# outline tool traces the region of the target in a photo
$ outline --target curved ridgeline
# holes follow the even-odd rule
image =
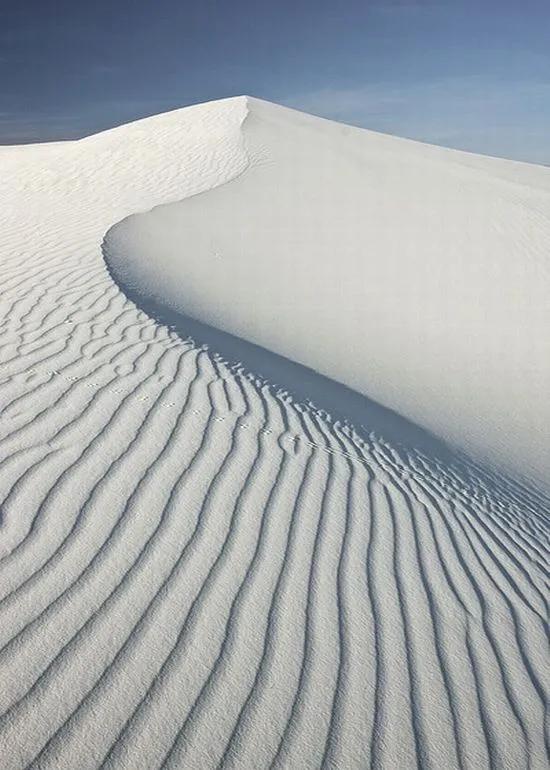
[[[18,185],[3,190],[0,403],[0,754],[5,768],[300,767],[545,768],[544,711],[548,678],[545,627],[549,504],[544,495],[470,461],[407,421],[309,370],[154,305],[129,285],[120,290],[105,269],[100,246],[111,225],[134,212],[193,194],[242,173],[247,161],[240,140],[245,101],[239,99],[184,110],[63,146],[0,150]]]

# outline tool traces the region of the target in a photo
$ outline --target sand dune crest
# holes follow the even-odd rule
[[[547,750],[544,725],[549,677],[546,643],[549,503],[543,494],[462,456],[401,418],[317,375],[181,317],[172,330],[134,304],[112,280],[103,261],[102,241],[112,226],[132,214],[245,178],[251,162],[241,133],[248,102],[241,98],[176,111],[73,143],[52,146],[0,149],[0,163],[11,179],[2,189],[0,424],[0,762],[4,768],[306,768],[546,768]],[[158,281],[142,307],[166,309],[163,281]],[[129,281],[124,290],[137,299],[140,288]]]

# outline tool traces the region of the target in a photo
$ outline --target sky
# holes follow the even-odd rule
[[[472,151],[550,165],[550,0],[269,0],[0,0],[0,144],[76,138],[151,114],[217,98],[247,94],[375,130]]]

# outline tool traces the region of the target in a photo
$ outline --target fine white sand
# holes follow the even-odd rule
[[[250,167],[233,182],[206,194],[136,217],[113,228],[107,239],[108,260],[115,277],[144,295],[153,294],[178,310],[305,364],[385,404],[483,459],[549,484],[550,450],[550,273],[548,249],[550,242],[550,169],[437,148],[326,121],[251,98],[243,130]]]
[[[547,597],[549,504],[543,475],[549,451],[545,377],[548,384],[545,246],[548,242],[549,170],[434,148],[333,124],[242,96],[161,115],[75,142],[0,150],[0,768],[314,768],[546,768],[545,706],[548,701]],[[377,401],[414,420],[421,428],[384,409]]]

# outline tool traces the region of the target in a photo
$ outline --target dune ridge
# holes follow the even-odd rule
[[[342,393],[309,372],[316,405],[295,394],[288,368],[265,354],[271,377],[255,373],[256,352],[242,344],[240,365],[208,331],[181,318],[172,329],[139,308],[112,281],[103,262],[102,241],[111,226],[136,211],[195,195],[236,178],[251,166],[241,135],[248,104],[242,97],[161,115],[71,144],[0,150],[2,208],[0,410],[0,760],[5,768],[208,768],[213,767],[546,768],[548,513],[547,495],[464,457],[397,420],[389,438],[384,433],[386,415],[364,400],[335,417],[333,406]]]

